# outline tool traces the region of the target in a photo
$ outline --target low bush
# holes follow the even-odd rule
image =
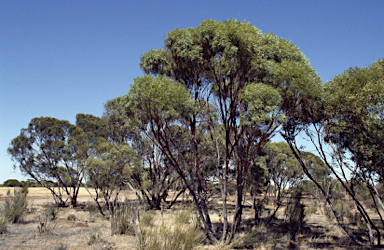
[[[149,227],[153,226],[153,221],[154,217],[153,213],[149,212],[145,213],[140,219],[140,225],[147,227]]]
[[[45,211],[40,212],[38,215],[39,223],[38,228],[39,234],[44,235],[44,234],[48,234],[57,235],[57,234],[54,230],[58,222],[54,223],[53,221],[55,220],[57,212],[57,210],[52,207],[48,207]]]
[[[68,248],[68,246],[62,243],[61,243],[54,249],[57,250],[67,250]]]
[[[184,210],[177,213],[176,212],[175,219],[176,224],[189,224],[191,219],[192,215],[193,208],[191,208],[185,211]]]
[[[130,208],[128,203],[125,203],[118,207],[112,207],[110,212],[111,216],[110,217],[111,227],[111,231],[112,235],[117,234],[134,234],[134,232],[130,215]]]
[[[4,214],[6,220],[12,223],[16,223],[20,221],[23,215],[27,212],[28,208],[27,193],[28,195],[28,187],[26,186],[21,189],[14,189],[13,196],[12,196],[10,191],[8,190],[6,199],[3,206]]]
[[[89,231],[89,234],[88,245],[91,245],[97,243],[97,242],[100,238],[101,237],[101,233],[100,228],[96,228],[93,230]]]
[[[199,226],[196,220],[191,222],[192,214],[191,216],[191,211],[183,211],[176,214],[175,219],[174,225],[167,225],[163,224],[159,226],[155,226],[152,224],[147,225],[147,220],[144,224],[142,218],[139,225],[140,231],[140,244],[139,249],[143,249],[160,250],[164,249],[175,250],[181,249],[186,250],[191,250],[198,245],[201,240]],[[144,218],[145,216],[141,217]]]
[[[341,221],[346,221],[346,219],[354,217],[353,216],[351,212],[353,205],[346,202],[342,200],[335,200],[333,204],[334,208],[338,215]],[[325,210],[325,214],[328,220],[332,220],[336,218],[335,217],[332,211],[329,206],[327,206],[323,209]]]
[[[5,217],[0,215],[0,234],[2,234],[6,232],[7,230],[7,221]]]
[[[295,240],[297,234],[301,232],[303,228],[304,224],[304,219],[305,215],[304,210],[305,206],[301,203],[301,194],[299,191],[295,196],[294,200],[288,204],[286,209],[285,211],[285,215],[287,220],[288,232],[291,238],[291,240]]]
[[[317,212],[318,208],[316,205],[310,204],[310,205],[306,207],[305,212],[306,217],[308,215],[315,214]]]

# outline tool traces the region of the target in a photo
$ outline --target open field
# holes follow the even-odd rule
[[[50,191],[47,189],[43,187],[33,187],[28,189],[28,199],[32,200],[51,199],[52,199],[52,195]],[[0,200],[4,200],[5,197],[8,191],[9,190],[10,190],[12,194],[15,188],[9,187],[0,187]],[[85,188],[80,188],[79,195],[79,197],[87,197],[89,198],[90,196],[88,192]],[[94,196],[94,192],[93,190],[88,190],[90,191]]]
[[[28,200],[29,199],[28,211],[21,223],[8,225],[6,234],[0,234],[0,249],[132,249],[136,249],[136,237],[132,235],[111,235],[111,225],[108,216],[102,216],[97,209],[89,194],[85,189],[81,190],[78,208],[55,208],[50,192],[43,188],[29,188]],[[306,217],[305,227],[295,243],[290,242],[284,222],[284,207],[277,213],[277,219],[268,224],[264,224],[274,206],[267,205],[260,222],[256,226],[253,217],[254,212],[246,201],[241,231],[230,246],[206,245],[203,240],[195,249],[211,250],[250,249],[286,249],[290,247],[297,249],[362,249],[352,243],[339,226],[333,221],[327,220],[320,209]],[[147,211],[153,215],[155,224],[172,224],[172,218],[180,211],[188,209],[191,205],[187,199],[182,199],[171,209],[165,209],[161,216],[161,211]],[[220,232],[220,203],[211,202],[212,218],[215,231]],[[55,220],[48,220],[46,225],[47,231],[42,233],[38,229],[44,215],[56,211]],[[0,188],[1,206],[9,188]],[[126,197],[130,200],[134,200],[136,196],[131,192],[126,191],[121,196]],[[90,242],[95,235],[99,235],[96,241]]]

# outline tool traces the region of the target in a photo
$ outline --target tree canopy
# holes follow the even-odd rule
[[[216,166],[219,174],[223,199],[224,230],[222,240],[230,241],[239,227],[242,211],[243,189],[249,168],[253,166],[252,162],[264,141],[268,140],[282,126],[288,122],[296,124],[306,123],[306,114],[322,94],[322,87],[320,79],[312,68],[309,62],[298,48],[290,42],[273,34],[264,34],[254,26],[246,22],[231,20],[222,22],[207,20],[200,24],[197,28],[179,29],[169,32],[165,39],[165,49],[151,50],[142,56],[140,64],[145,73],[167,77],[184,85],[195,102],[196,109],[190,115],[188,128],[196,158],[199,146],[194,139],[194,129],[201,122],[197,118],[200,111],[207,110],[208,104],[214,105],[214,110],[209,111],[217,114],[217,123],[207,123],[212,138],[215,143],[215,127],[219,126],[223,127],[224,169],[221,164]],[[237,198],[234,219],[229,237],[226,236],[227,219],[226,206],[226,198],[228,174],[234,168],[234,177],[237,187]],[[196,159],[194,169],[199,177],[199,165]]]

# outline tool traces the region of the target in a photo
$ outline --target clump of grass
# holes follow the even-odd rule
[[[189,211],[184,211],[176,214],[174,218],[176,223],[172,226],[163,224],[159,226],[154,226],[151,222],[148,226],[147,220],[143,224],[143,218],[145,218],[145,215],[143,215],[139,225],[140,233],[140,240],[139,249],[143,249],[160,250],[164,249],[175,250],[182,249],[186,250],[190,250],[197,246],[200,241],[199,226],[196,220],[190,223],[192,217],[190,209]]]
[[[78,220],[76,216],[74,214],[70,214],[69,216],[68,214],[67,220],[70,221],[74,221]]]
[[[62,243],[60,243],[56,248],[55,246],[55,250],[67,250],[68,248],[68,246]]]
[[[301,195],[302,195],[300,191],[298,191],[294,200],[294,201],[289,203],[285,211],[285,215],[287,220],[288,232],[291,238],[291,240],[295,240],[296,235],[302,231],[304,224],[304,219],[305,215],[304,210],[305,206],[301,203]]]
[[[55,225],[52,221],[56,218],[57,210],[52,210],[51,208],[53,207],[50,207],[43,212],[39,213],[38,217],[39,221],[38,230],[39,230],[39,234],[50,234],[57,235],[54,229],[56,227],[57,223],[56,221]]]
[[[51,220],[55,220],[57,216],[58,210],[56,206],[54,207],[55,206],[50,206],[48,207],[46,212],[49,217]]]
[[[134,231],[130,214],[130,208],[128,203],[124,203],[124,204],[118,207],[113,207],[110,212],[111,216],[110,217],[111,227],[111,231],[112,235],[117,234],[134,234]]]
[[[341,200],[336,200],[333,205],[339,217],[343,222],[347,220],[345,219],[352,218],[353,216],[353,214],[351,212],[352,208],[351,204],[348,204],[348,203]],[[335,217],[331,209],[327,206],[324,208],[325,214],[328,220],[334,220],[335,218]]]
[[[185,211],[181,211],[177,213],[176,212],[175,219],[176,224],[189,224],[189,223],[191,219],[192,211],[190,208],[189,210]]]
[[[153,226],[153,222],[154,216],[152,213],[148,212],[144,214],[140,219],[140,225],[147,227],[149,227]]]
[[[6,232],[7,230],[7,221],[5,217],[4,216],[0,216],[0,234],[2,234]]]
[[[315,214],[317,212],[318,208],[316,205],[310,204],[310,205],[306,207],[305,212],[306,217],[308,215]]]
[[[8,190],[6,199],[3,206],[4,216],[7,221],[12,223],[16,223],[20,221],[23,215],[27,212],[28,208],[27,193],[28,195],[28,186],[24,186],[21,190],[19,189],[14,189],[13,196],[11,194],[10,190]]]
[[[88,245],[90,245],[94,244],[100,239],[101,235],[101,233],[100,228],[96,228],[93,230],[89,231],[89,236]]]

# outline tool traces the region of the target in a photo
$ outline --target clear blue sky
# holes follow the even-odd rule
[[[384,56],[384,0],[360,1],[317,1],[313,0],[293,1],[284,0],[276,1],[259,0],[239,1],[185,1],[181,0],[169,1],[119,1],[115,0],[109,1],[44,1],[0,0],[0,184],[9,178],[27,179],[12,169],[12,162],[6,151],[12,139],[19,135],[21,129],[26,127],[31,119],[36,117],[47,116],[68,120],[74,124],[76,114],[83,113],[101,116],[103,112],[103,106],[106,101],[127,93],[134,78],[143,75],[139,67],[140,56],[148,50],[162,48],[165,35],[173,29],[180,28],[197,27],[203,20],[210,19],[222,21],[228,19],[246,20],[260,29],[265,33],[270,32],[291,41],[300,48],[325,82],[350,67],[365,67]]]

